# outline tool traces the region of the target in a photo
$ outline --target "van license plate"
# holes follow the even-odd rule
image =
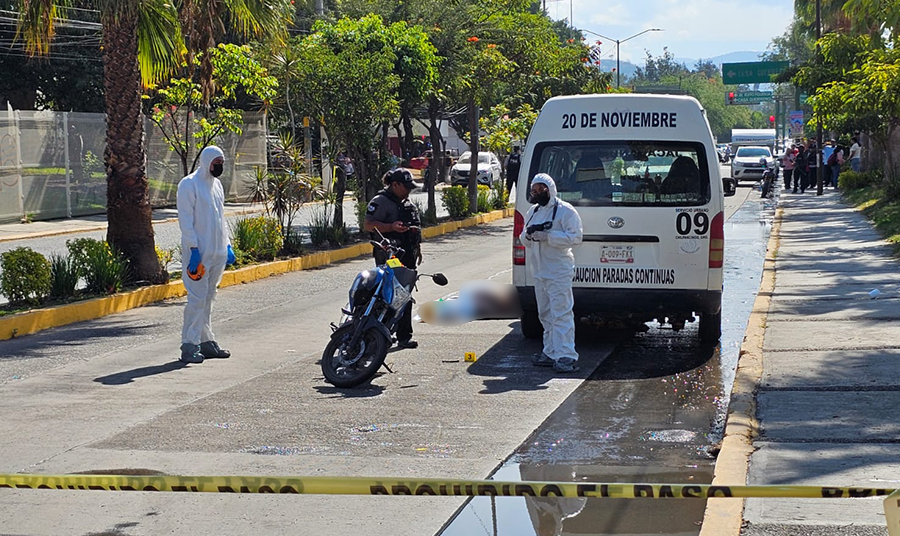
[[[600,263],[634,263],[634,246],[601,246],[600,259]]]

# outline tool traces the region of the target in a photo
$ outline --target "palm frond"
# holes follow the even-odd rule
[[[147,87],[163,79],[174,72],[184,61],[185,47],[182,36],[177,11],[172,3],[166,0],[142,0],[138,14],[138,57],[143,85]]]
[[[69,0],[64,0],[56,4],[51,0],[19,0],[18,7],[19,15],[16,38],[21,38],[24,42],[26,53],[35,56],[44,56],[49,54],[51,42],[55,34],[57,18],[64,16],[66,8],[69,4]]]
[[[292,12],[290,0],[224,0],[230,19],[230,26],[246,37],[271,37],[283,40],[286,36],[286,29]]]

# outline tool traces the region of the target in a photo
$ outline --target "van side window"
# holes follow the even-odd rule
[[[600,142],[555,142],[539,144],[536,148],[528,180],[538,173],[549,173],[556,182],[560,198],[578,206],[675,206],[696,206],[708,204],[710,197],[710,176],[703,144],[683,142],[604,141]]]

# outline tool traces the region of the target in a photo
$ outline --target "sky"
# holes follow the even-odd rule
[[[662,28],[664,32],[650,32],[620,45],[620,54],[623,61],[643,62],[645,48],[658,56],[666,45],[676,57],[700,59],[738,51],[764,51],[773,37],[781,35],[792,20],[793,12],[793,0],[547,0],[547,10],[552,19],[569,20],[570,6],[576,27],[605,35],[613,39],[625,39],[648,28]],[[615,42],[607,49],[608,41],[600,39],[603,43],[603,58],[615,59]],[[589,33],[588,38],[599,39]]]

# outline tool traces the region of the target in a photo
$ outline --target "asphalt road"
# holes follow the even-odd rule
[[[214,315],[219,342],[234,352],[233,358],[184,367],[177,362],[183,299],[0,343],[0,472],[156,471],[171,474],[324,475],[483,478],[498,471],[520,471],[520,478],[642,476],[674,477],[683,473],[682,460],[699,481],[708,478],[712,458],[696,447],[711,445],[730,389],[731,362],[686,340],[693,334],[652,331],[631,339],[580,333],[579,343],[591,347],[583,353],[581,373],[560,376],[528,364],[539,343],[522,340],[513,321],[479,322],[453,328],[416,325],[420,349],[389,354],[393,374],[380,375],[367,390],[336,390],[324,382],[317,362],[354,275],[372,262],[361,259],[221,290]],[[317,496],[253,496],[3,490],[0,512],[4,534],[302,533],[307,534],[435,534],[466,504],[462,499]],[[455,291],[465,281],[490,278],[510,282],[510,219],[426,242],[424,271],[446,272],[450,287],[421,283],[418,300],[431,300]],[[726,257],[753,261],[747,251],[733,250],[742,240],[756,244],[762,237],[758,208],[743,224],[729,227]],[[735,312],[723,348],[736,353],[741,313]],[[746,275],[745,268],[729,263],[726,293],[734,280]],[[748,189],[728,200],[730,215],[747,199]],[[589,412],[607,421],[603,428],[578,417]],[[680,394],[668,379],[678,379],[691,386]],[[476,352],[477,363],[463,363],[463,352]],[[561,442],[566,446],[559,458],[547,454]],[[530,514],[514,516],[530,526]],[[549,517],[561,521],[567,511]]]

